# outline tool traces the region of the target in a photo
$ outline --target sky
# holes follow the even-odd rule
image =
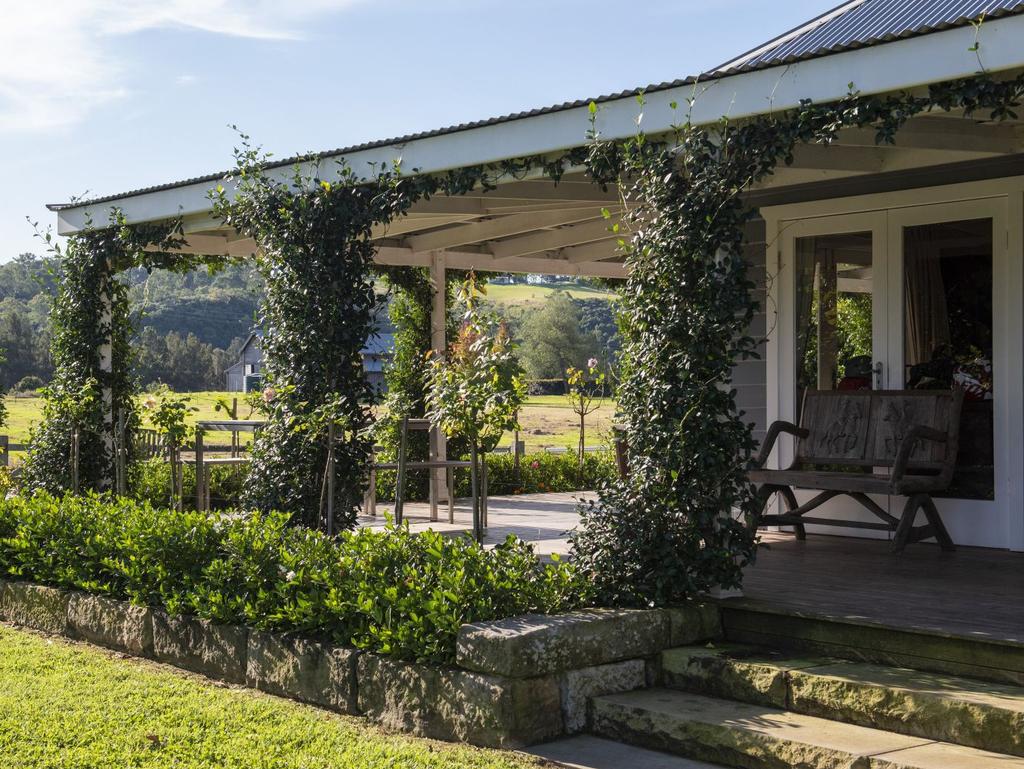
[[[44,204],[118,192],[229,169],[237,139],[233,124],[277,157],[340,147],[600,95],[697,74],[735,56],[833,7],[839,0],[345,0],[0,0],[0,262],[27,251],[44,252],[26,217],[44,228],[56,222]]]

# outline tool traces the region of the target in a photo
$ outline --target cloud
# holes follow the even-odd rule
[[[130,63],[110,53],[110,39],[159,28],[193,29],[219,35],[261,39],[300,39],[305,25],[318,16],[348,8],[361,0],[17,0],[5,4],[0,31],[0,132],[32,132],[58,128],[82,121],[95,108],[128,95],[123,82]]]

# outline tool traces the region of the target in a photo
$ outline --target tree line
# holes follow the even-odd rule
[[[226,368],[236,362],[242,344],[253,324],[261,287],[255,273],[248,266],[234,265],[214,274],[198,271],[184,275],[161,272],[129,271],[120,277],[128,284],[138,333],[134,342],[137,352],[137,373],[143,385],[162,381],[178,391],[224,389]],[[22,383],[31,389],[50,380],[54,370],[50,355],[49,313],[59,264],[51,258],[24,253],[0,265],[0,348],[6,351],[7,362],[0,367],[0,388],[6,391]]]
[[[128,284],[136,329],[137,373],[143,386],[160,381],[177,391],[219,390],[225,387],[225,370],[238,360],[240,349],[254,324],[263,286],[253,267],[237,263],[212,274],[202,270],[180,275],[168,272],[133,270],[120,276]],[[590,359],[598,359],[603,367],[614,365],[620,348],[613,303],[604,299],[576,299],[558,289],[562,284],[549,278],[550,293],[540,304],[496,306],[496,310],[507,320],[528,377],[533,380],[560,380],[569,367],[583,368]],[[50,337],[48,317],[59,264],[51,258],[26,253],[0,265],[0,349],[6,351],[7,362],[0,367],[0,386],[5,392],[24,381],[33,388],[49,380],[54,372],[49,351]]]

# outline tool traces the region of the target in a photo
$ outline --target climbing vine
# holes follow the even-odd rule
[[[372,331],[378,303],[371,270],[375,249],[369,238],[373,227],[398,217],[411,203],[396,175],[384,171],[373,184],[367,184],[342,162],[330,181],[321,177],[319,163],[296,167],[286,180],[275,179],[266,169],[265,157],[244,138],[236,156],[237,196],[231,201],[221,186],[214,195],[215,213],[228,225],[254,239],[258,247],[257,265],[265,281],[266,293],[258,319],[265,331],[263,346],[268,422],[257,436],[243,502],[256,509],[285,511],[307,526],[324,527],[322,500],[328,487],[333,488],[334,527],[351,528],[368,476],[372,393],[363,375],[361,350]],[[331,402],[335,430],[309,428],[319,408]]]
[[[105,226],[96,227],[90,222],[61,247],[48,232],[40,235],[59,262],[57,289],[50,316],[52,357],[56,374],[44,393],[43,419],[32,434],[23,479],[28,489],[65,490],[77,485],[80,490],[111,489],[115,476],[114,445],[129,446],[138,422],[133,398],[138,389],[133,374],[132,329],[129,317],[127,286],[116,278],[118,272],[137,265],[150,269],[171,264],[179,256],[172,252],[180,246],[180,222],[128,226],[119,210],[113,209]]]
[[[629,435],[631,475],[601,492],[599,501],[585,511],[573,552],[603,602],[639,605],[670,603],[716,586],[736,586],[755,552],[755,534],[745,525],[754,507],[744,470],[754,445],[731,388],[732,364],[755,354],[756,342],[747,333],[755,308],[742,251],[742,230],[751,215],[742,194],[791,158],[798,143],[832,143],[845,127],[873,128],[879,143],[893,143],[907,119],[937,108],[998,120],[1013,117],[1024,93],[1024,77],[1004,81],[981,75],[906,94],[867,97],[854,92],[832,104],[804,103],[794,110],[700,127],[683,117],[672,135],[654,140],[641,134],[623,142],[606,142],[594,130],[587,144],[556,156],[538,156],[426,175],[382,168],[373,179],[361,178],[342,162],[323,175],[317,158],[308,158],[289,176],[268,168],[267,160],[243,138],[233,176],[237,198],[220,188],[213,194],[215,213],[229,226],[255,240],[268,293],[262,309],[269,423],[256,442],[246,502],[255,508],[288,510],[297,522],[321,526],[328,477],[337,527],[351,526],[367,475],[372,399],[359,365],[378,301],[372,284],[372,229],[402,216],[416,201],[437,194],[456,195],[540,171],[557,183],[567,168],[584,166],[597,184],[615,184],[631,204],[620,232],[630,271],[622,299],[626,380],[620,386],[620,404]],[[168,259],[181,228],[176,225],[125,225],[118,213],[107,227],[86,230],[68,242],[54,315],[54,355],[58,371],[45,419],[36,436],[26,475],[32,485],[50,488],[67,486],[67,444],[72,425],[70,403],[94,380],[113,393],[111,406],[90,407],[79,425],[90,444],[82,453],[89,487],[102,487],[110,474],[109,415],[120,411],[133,417],[124,289],[113,277],[120,268],[160,261],[145,249],[154,247]],[[422,273],[411,273],[402,306],[410,325],[406,350],[430,337]],[[411,356],[410,365],[391,373],[401,408],[421,408],[422,391]],[[98,348],[112,337],[112,374],[99,366]],[[104,322],[102,296],[110,296],[111,313]]]
[[[386,267],[381,269],[381,277],[390,289],[389,319],[394,329],[394,348],[384,370],[386,390],[383,401],[382,416],[376,431],[376,441],[381,448],[380,459],[384,461],[396,461],[403,416],[424,417],[426,351],[431,349],[431,307],[434,293],[427,268]],[[409,435],[408,455],[411,460],[427,460],[429,437],[426,432],[414,432]],[[409,499],[425,498],[428,478],[422,473],[408,473],[405,495]],[[386,471],[378,480],[378,489],[392,496],[396,473]]]
[[[641,134],[623,144],[604,142],[595,136],[588,165],[597,180],[618,180],[634,205],[626,219],[622,243],[630,273],[621,301],[625,335],[624,354],[629,375],[621,385],[619,405],[625,419],[630,449],[630,476],[602,491],[599,502],[584,509],[582,525],[573,539],[574,555],[590,575],[599,598],[613,604],[642,605],[673,603],[716,586],[736,587],[755,552],[755,535],[748,525],[755,511],[753,491],[744,474],[754,446],[750,427],[739,414],[731,381],[733,363],[755,355],[756,341],[747,333],[756,307],[742,252],[743,226],[754,213],[744,203],[743,192],[791,159],[797,143],[832,143],[845,127],[873,127],[878,143],[894,143],[900,127],[910,118],[934,108],[963,110],[968,117],[983,109],[992,121],[1012,117],[1024,94],[1024,78],[1002,82],[983,76],[932,87],[927,95],[865,97],[853,92],[836,104],[817,105],[807,102],[788,112],[704,127],[682,122],[669,142],[653,143]]]

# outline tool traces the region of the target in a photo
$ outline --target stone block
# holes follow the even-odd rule
[[[69,600],[68,617],[69,634],[76,638],[138,656],[153,656],[153,635],[152,612],[149,608],[136,606],[123,601],[81,593],[72,593]]]
[[[357,712],[356,682],[356,659],[358,654],[355,650],[307,639],[290,637],[268,632],[250,631],[248,637],[246,685],[265,692],[314,704],[344,713],[353,714]]]
[[[361,654],[358,659],[358,702],[360,711],[384,727],[426,737],[505,749],[527,746],[561,735],[563,731],[558,682],[554,676],[527,679],[490,676],[462,670],[399,662],[371,654]]]
[[[768,656],[761,656],[756,651],[727,644],[714,647],[681,647],[669,649],[662,653],[662,681],[665,686],[726,699],[786,709],[788,694],[787,671],[800,664],[811,665],[815,662],[788,661],[784,664]]]
[[[585,730],[589,724],[589,712],[590,702],[593,697],[644,688],[646,684],[646,662],[640,658],[621,662],[569,671],[562,674],[559,679],[562,714],[567,734],[574,734]]]
[[[215,624],[206,620],[182,616],[171,616],[161,611],[153,611],[153,639],[154,655],[156,659],[218,680],[242,684],[246,679],[247,631],[245,627]]]
[[[652,655],[666,647],[669,639],[669,615],[659,610],[628,610],[594,609],[559,615],[528,615],[492,622],[464,625],[460,630],[457,641],[457,663],[460,667],[489,674],[520,678],[532,677]]]
[[[723,632],[720,611],[716,603],[691,603],[686,605],[664,609],[669,618],[669,639],[668,646],[672,647],[692,644],[723,638]]]
[[[0,587],[0,617],[11,623],[53,634],[66,635],[68,630],[68,613],[69,595],[66,591],[56,588],[24,582],[5,582]]]

